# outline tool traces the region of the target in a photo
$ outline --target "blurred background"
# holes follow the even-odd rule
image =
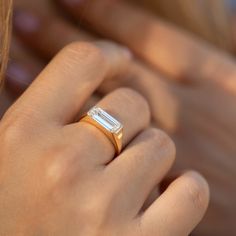
[[[192,32],[210,42],[220,47],[229,51],[234,51],[235,47],[234,30],[235,30],[234,23],[234,12],[236,5],[236,0],[190,0],[192,1],[184,0],[177,0],[173,1],[169,0],[137,0],[141,4],[162,17],[175,24],[187,30]]]
[[[0,98],[0,116],[29,85],[56,53],[67,44],[75,40],[92,41],[96,39],[110,39],[125,45],[131,49],[134,55],[134,61],[126,79],[103,86],[97,95],[101,96],[117,86],[128,86],[137,90],[146,97],[152,110],[153,125],[163,129],[174,139],[177,147],[177,160],[173,172],[191,168],[199,171],[207,178],[211,189],[211,202],[205,218],[191,235],[204,236],[236,236],[236,230],[236,89],[236,64],[235,60],[236,44],[236,0],[115,0],[14,0],[13,35],[5,88]]]

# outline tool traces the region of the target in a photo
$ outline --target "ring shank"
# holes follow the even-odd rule
[[[86,115],[82,117],[80,121],[88,123],[94,126],[100,130],[100,131],[104,133],[113,145],[115,147],[116,155],[120,154],[120,153],[122,149],[122,143],[123,129],[122,129],[117,133],[113,133],[104,128],[104,127],[97,122],[88,115]]]

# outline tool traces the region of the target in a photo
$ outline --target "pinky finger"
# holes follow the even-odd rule
[[[190,233],[201,220],[207,208],[209,200],[209,190],[208,185],[205,180],[197,173],[193,171],[189,171],[184,174],[175,180],[159,198],[148,208],[144,214],[137,219],[138,221],[136,235],[146,235],[153,236],[157,235],[170,236],[181,236],[190,234]]]

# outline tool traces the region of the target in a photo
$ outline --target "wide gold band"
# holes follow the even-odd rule
[[[90,124],[94,126],[100,130],[100,131],[104,133],[111,142],[114,145],[117,156],[121,151],[122,149],[122,142],[123,132],[123,128],[122,128],[117,132],[113,132],[107,129],[96,121],[90,115],[86,114],[86,115],[82,117],[80,121],[89,123]]]

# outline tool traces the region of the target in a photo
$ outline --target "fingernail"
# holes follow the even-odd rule
[[[13,92],[17,94],[17,95],[21,93],[30,85],[34,78],[34,77],[30,72],[25,66],[15,62],[11,61],[8,66],[6,74],[6,84],[9,89]]]
[[[15,29],[22,32],[26,32],[31,33],[35,31],[39,28],[41,23],[38,17],[32,13],[25,10],[18,9],[14,11],[13,18],[13,24]]]
[[[117,51],[117,50],[122,53],[122,54],[127,60],[131,60],[133,56],[132,52],[126,47],[117,43],[111,41],[101,40],[99,41],[94,42],[94,44],[95,44],[101,48],[106,51],[110,54],[114,54],[115,52],[115,56]]]
[[[93,43],[100,48],[104,52],[104,56],[105,56],[107,60],[106,60],[109,65],[109,70],[108,77],[112,77],[115,75],[121,74],[128,69],[127,68],[127,67],[129,64],[130,59],[131,61],[132,55],[129,49],[121,45],[114,42],[101,40],[103,41],[97,41]]]
[[[133,58],[133,54],[129,48],[123,46],[120,48],[122,48],[124,55],[128,60],[131,60]]]

